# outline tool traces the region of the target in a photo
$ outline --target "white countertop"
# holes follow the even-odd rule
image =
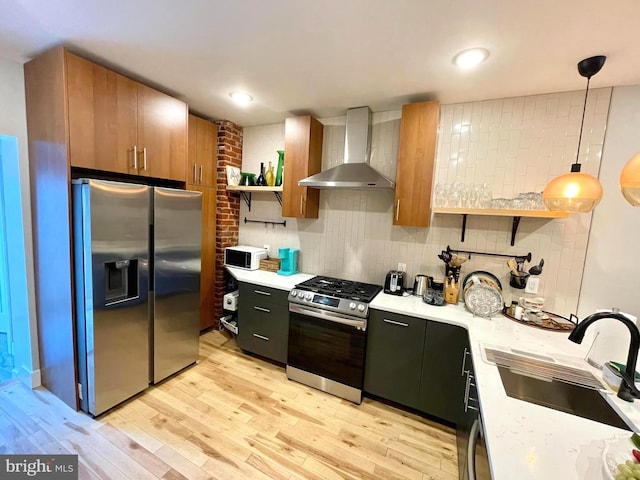
[[[400,297],[381,293],[370,303],[370,308],[439,321],[461,326],[468,329],[473,358],[476,381],[493,480],[531,479],[540,480],[562,479],[570,480],[603,479],[601,456],[607,439],[631,435],[627,431],[509,397],[506,395],[497,367],[483,359],[482,346],[498,346],[551,356],[558,361],[599,373],[584,360],[590,343],[586,341],[579,345],[569,341],[567,332],[546,331],[517,323],[499,314],[490,320],[472,316],[462,305],[432,306],[426,304],[418,297]],[[640,428],[640,400],[629,404],[610,394],[606,399],[628,420]]]
[[[275,288],[283,290],[291,290],[294,286],[315,276],[314,274],[299,273],[287,276],[279,275],[277,273],[260,270],[249,270],[227,266],[226,268],[233,276],[237,280],[243,282],[249,282],[258,285]]]

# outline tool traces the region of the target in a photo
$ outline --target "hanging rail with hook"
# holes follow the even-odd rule
[[[266,225],[264,226],[271,225],[275,228],[276,225],[281,225],[286,228],[286,220],[279,222],[260,220],[256,220],[248,219],[246,216],[244,219],[244,223],[263,223]]]
[[[462,253],[466,254],[470,260],[472,254],[477,255],[491,256],[507,258],[514,258],[517,262],[522,263],[525,261],[530,262],[533,255],[530,252],[525,255],[514,255],[494,253],[477,251],[472,251],[451,249],[450,246],[447,246],[447,252],[454,253]]]

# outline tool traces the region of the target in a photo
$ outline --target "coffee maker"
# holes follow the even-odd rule
[[[281,261],[280,268],[277,272],[278,275],[282,275],[287,276],[292,275],[298,272],[297,267],[297,256],[299,251],[298,249],[284,248],[278,248],[278,256]]]

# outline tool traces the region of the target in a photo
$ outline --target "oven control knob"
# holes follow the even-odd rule
[[[355,310],[356,308],[356,306],[355,302],[351,302],[349,305],[350,310]]]
[[[307,292],[305,296],[305,299],[309,301],[311,300],[313,296],[311,292]]]
[[[365,310],[365,305],[363,304],[359,304],[357,308],[359,312],[364,312]]]
[[[290,292],[292,297],[296,297],[298,292],[295,290],[293,290]]]

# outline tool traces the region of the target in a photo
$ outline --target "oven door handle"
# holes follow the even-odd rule
[[[295,313],[334,322],[353,327],[359,328],[363,331],[366,331],[366,319],[359,319],[355,320],[351,318],[335,312],[331,312],[324,310],[309,309],[295,304],[289,303],[289,311]]]

